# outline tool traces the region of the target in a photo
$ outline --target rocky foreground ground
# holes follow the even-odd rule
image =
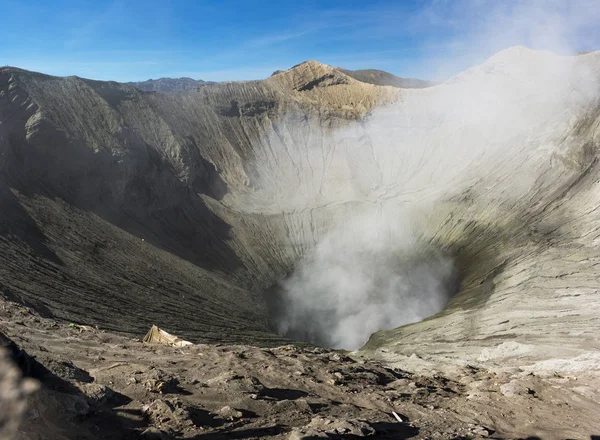
[[[486,370],[474,365],[457,368],[442,375],[429,370],[407,372],[341,351],[290,345],[273,348],[235,345],[204,344],[180,347],[147,344],[90,327],[58,322],[40,317],[31,309],[3,300],[0,304],[0,331],[13,361],[3,358],[0,371],[0,432],[6,439],[233,439],[402,438],[461,439],[486,438],[591,438],[600,433],[599,375],[590,371],[566,377],[551,372],[531,373],[524,369]],[[16,362],[30,379],[21,380],[17,369],[6,365]],[[11,422],[20,416],[23,420],[17,434]]]

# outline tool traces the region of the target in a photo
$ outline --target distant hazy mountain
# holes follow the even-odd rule
[[[354,71],[341,68],[338,68],[338,70],[351,77],[362,82],[378,85],[399,87],[402,88],[426,88],[437,84],[436,82],[411,78],[406,78],[398,77],[390,73],[383,71],[374,69],[354,70]]]
[[[357,80],[365,83],[403,88],[424,88],[437,84],[436,82],[410,78],[405,78],[399,77],[384,71],[374,69],[354,70],[354,71],[341,68],[334,69]],[[139,82],[130,82],[126,84],[133,86],[142,91],[149,92],[176,93],[194,90],[199,86],[211,83],[203,80],[196,80],[186,77],[180,78],[169,78],[151,79]],[[283,71],[274,71],[274,75]]]
[[[169,93],[178,92],[182,92],[195,89],[197,87],[207,83],[207,82],[200,80],[195,80],[191,78],[183,77],[181,78],[162,78],[154,80],[152,79],[140,82],[129,82],[128,84],[133,86],[140,90],[148,92],[151,91]]]

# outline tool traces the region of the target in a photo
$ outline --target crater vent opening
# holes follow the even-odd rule
[[[378,247],[362,248],[351,246],[334,246],[320,245],[296,265],[290,275],[281,280],[269,289],[266,296],[268,302],[271,326],[280,335],[293,340],[307,342],[319,346],[339,349],[354,350],[363,346],[374,332],[395,328],[421,321],[442,311],[459,288],[460,278],[452,258],[433,249],[401,250]]]

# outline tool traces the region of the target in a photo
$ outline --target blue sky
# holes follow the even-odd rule
[[[600,49],[600,12],[597,0],[412,0],[400,1],[378,0],[346,1],[228,0],[214,1],[96,0],[92,1],[58,0],[0,0],[4,14],[0,26],[0,65],[11,65],[55,75],[72,75],[105,80],[132,81],[152,78],[185,76],[208,80],[236,80],[265,78],[278,69],[286,69],[307,59],[352,69],[375,68],[386,70],[400,76],[439,79],[450,76],[485,59],[502,48],[517,44],[560,51]]]

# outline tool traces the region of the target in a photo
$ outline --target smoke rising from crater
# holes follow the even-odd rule
[[[348,349],[356,349],[366,343],[368,336],[377,330],[394,328],[399,325],[419,321],[443,309],[456,284],[452,260],[416,241],[413,230],[400,219],[386,219],[375,213],[358,216],[329,233],[301,263],[291,276],[283,282],[282,306],[277,317],[278,332],[291,338],[309,341],[323,346]]]
[[[583,115],[598,94],[598,72],[589,71],[585,58],[600,55],[563,56],[516,46],[493,56],[480,66],[473,67],[440,85],[425,90],[401,90],[396,103],[375,110],[363,120],[352,122],[331,119],[325,129],[318,121],[292,114],[280,121],[267,143],[270,148],[258,151],[256,166],[263,211],[284,212],[299,216],[302,234],[290,238],[293,251],[301,258],[290,277],[282,282],[283,291],[274,319],[280,333],[327,346],[354,349],[365,343],[372,332],[417,321],[442,310],[457,284],[451,257],[434,245],[441,212],[460,211],[464,222],[486,221],[535,189],[542,161],[570,161],[562,135],[574,121],[573,115]],[[560,20],[560,16],[528,6],[527,12],[534,23]],[[543,41],[564,51],[567,43],[559,32],[550,39],[544,26]],[[569,22],[556,27],[561,33],[577,20],[569,15]],[[277,163],[275,168],[261,169],[261,163]],[[516,21],[515,33],[521,32],[522,19]],[[503,25],[510,21],[503,15]]]

